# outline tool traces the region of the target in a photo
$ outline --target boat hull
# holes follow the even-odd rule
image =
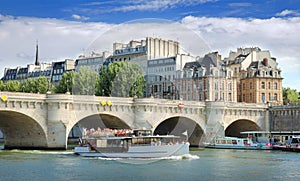
[[[300,152],[300,148],[298,147],[294,147],[284,146],[274,145],[273,149],[276,150],[286,151],[291,152]]]
[[[117,158],[157,158],[173,156],[177,156],[182,155],[189,154],[189,143],[186,143],[182,144],[167,145],[155,146],[137,146],[129,147],[128,151],[124,152],[112,152],[114,153],[107,152],[103,152],[89,151],[89,147],[85,147],[88,149],[81,149],[77,147],[74,149],[75,154],[86,157],[96,157]]]
[[[271,150],[273,149],[272,146],[246,146],[230,145],[207,145],[206,148],[224,149],[235,149],[250,150]]]

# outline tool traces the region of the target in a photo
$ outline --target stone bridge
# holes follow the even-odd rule
[[[151,129],[156,134],[169,134],[182,135],[183,131],[188,131],[189,140],[193,146],[199,146],[202,142],[212,140],[216,135],[220,136],[224,135],[233,136],[239,135],[240,131],[259,130],[270,130],[269,117],[269,109],[267,105],[263,104],[230,103],[222,102],[207,102],[171,100],[148,98],[128,98],[106,97],[76,95],[62,94],[38,94],[22,93],[0,92],[0,129],[4,136],[4,145],[5,149],[10,149],[14,148],[23,149],[66,149],[69,135],[72,128],[78,125],[88,128],[94,127],[118,129],[127,128],[131,129],[142,128]]]

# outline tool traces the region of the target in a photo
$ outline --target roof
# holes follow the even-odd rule
[[[184,66],[185,69],[188,68],[201,67],[200,63],[197,61],[193,61],[195,62],[187,62]]]

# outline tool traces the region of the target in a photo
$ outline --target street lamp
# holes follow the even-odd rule
[[[134,98],[138,97],[136,95],[136,84],[134,84]]]
[[[66,84],[67,92],[65,93],[69,94],[70,93],[69,90],[69,84],[68,86],[69,82],[69,79],[66,80]]]

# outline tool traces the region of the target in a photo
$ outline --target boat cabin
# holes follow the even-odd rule
[[[241,134],[243,134],[247,135],[247,138],[251,140],[254,143],[270,143],[271,141],[271,133],[266,131],[244,131],[246,132],[241,132]]]

